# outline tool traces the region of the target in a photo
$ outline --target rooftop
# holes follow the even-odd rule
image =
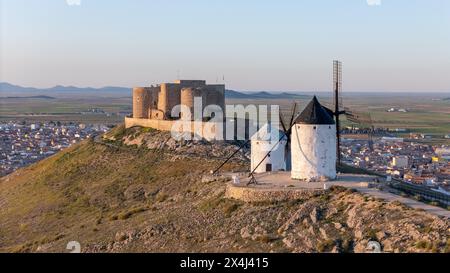
[[[303,111],[295,121],[296,124],[314,124],[318,125],[325,124],[323,125],[331,124],[335,124],[335,122],[333,118],[323,106],[321,105],[316,96],[315,95],[313,99],[312,100],[306,107]]]

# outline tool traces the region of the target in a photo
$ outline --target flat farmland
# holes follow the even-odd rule
[[[413,132],[434,134],[439,137],[450,133],[450,100],[443,100],[450,97],[450,93],[411,94],[407,93],[344,93],[342,100],[343,106],[355,112],[360,113],[370,114],[374,127],[385,128],[404,128]],[[118,97],[112,97],[79,96],[67,98],[37,99],[24,99],[0,98],[0,121],[20,120],[35,121],[55,121],[116,124],[123,122],[123,115],[132,111],[132,102],[130,96]],[[236,99],[230,98],[226,100],[227,104],[279,105],[283,116],[286,121],[290,118],[293,102],[298,102],[297,114],[305,107],[312,97],[313,93],[302,93],[303,97],[299,99],[282,98],[276,99]],[[331,92],[317,92],[319,99],[327,107],[333,107]],[[390,108],[399,109],[404,109],[408,112],[387,112]],[[106,113],[88,113],[93,109],[99,109]],[[343,118],[343,126],[351,124]]]
[[[450,134],[450,100],[443,99],[450,97],[450,94],[415,94],[401,93],[391,94],[385,93],[381,94],[347,93],[342,97],[343,106],[357,113],[370,114],[374,127],[391,129],[402,128],[407,129],[412,132],[440,135]],[[285,119],[290,115],[293,103],[297,101],[299,111],[304,108],[312,97],[310,94],[310,98],[297,100],[287,99],[268,100],[260,99],[245,100],[233,99],[227,101],[227,103],[236,104],[254,104],[258,105],[271,104],[278,104]],[[318,93],[318,97],[322,104],[331,108],[333,99],[329,93],[324,94]],[[343,126],[352,124],[343,117]],[[396,112],[388,112],[390,108],[395,108]],[[408,112],[398,112],[398,109],[404,109]]]
[[[88,97],[86,98],[60,98],[48,99],[34,98],[26,99],[22,98],[18,99],[16,98],[0,99],[0,121],[20,121],[39,122],[49,121],[72,122],[99,123],[117,124],[123,121],[123,113],[130,112],[132,108],[131,103],[131,98],[108,98]],[[101,111],[100,113],[94,113],[92,109],[97,109]]]

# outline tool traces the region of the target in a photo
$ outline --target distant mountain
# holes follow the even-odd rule
[[[61,97],[66,96],[86,96],[87,94],[97,96],[115,96],[130,97],[132,89],[125,87],[117,87],[109,86],[101,88],[66,86],[58,85],[54,87],[41,89],[32,87],[24,87],[4,82],[0,82],[0,96],[5,97],[27,97],[29,98],[39,96]],[[231,90],[226,90],[226,98],[235,99],[300,99],[309,98],[309,95],[284,92],[280,93],[270,93],[266,91],[254,92],[243,92]]]
[[[254,98],[261,99],[302,99],[311,97],[309,95],[290,93],[286,92],[278,93],[270,93],[266,91],[254,92],[240,92],[232,90],[226,90],[226,98],[235,99],[256,99]]]
[[[54,97],[43,95],[39,95],[37,96],[12,96],[4,97],[0,97],[0,99],[57,99]]]
[[[4,82],[0,82],[0,93],[7,92],[32,92],[39,91],[39,89],[30,87],[23,87]]]
[[[58,85],[54,87],[50,88],[44,88],[42,89],[30,87],[24,87],[4,82],[0,82],[0,95],[4,96],[15,97],[21,97],[26,96],[30,97],[35,96],[78,96],[82,95],[85,96],[86,94],[98,96],[131,96],[131,88],[121,87],[112,87],[94,88],[88,87],[84,88],[72,86],[64,86]]]

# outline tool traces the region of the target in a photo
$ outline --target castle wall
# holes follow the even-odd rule
[[[188,126],[180,128],[183,130],[178,130],[179,133],[189,133],[194,134],[202,138],[209,140],[220,139],[224,139],[225,129],[222,130],[223,134],[224,135],[220,136],[219,135],[221,131],[219,126],[223,126],[223,124],[221,123],[212,124],[211,122],[207,123],[199,121],[191,121]],[[162,131],[170,131],[174,130],[178,121],[174,120],[167,120],[145,119],[133,118],[125,117],[125,128],[140,127],[151,128]]]
[[[202,80],[179,80],[175,81],[175,84],[178,84],[182,87],[180,88],[189,87],[194,87],[192,88],[200,87],[204,87],[206,85],[206,81]]]
[[[158,109],[158,101],[160,90],[161,89],[160,86],[151,86],[153,87],[148,87],[148,89],[150,93],[150,108],[153,109]]]
[[[158,109],[162,111],[165,115],[165,117],[171,117],[171,112],[173,108],[175,106],[180,104],[181,88],[182,87],[178,84],[174,83],[163,83],[160,87],[160,92],[158,98]]]
[[[225,116],[225,85],[206,85],[206,81],[200,80],[179,80],[174,83],[163,83],[159,86],[155,87],[139,87],[133,89],[133,117],[138,118],[144,118],[164,120],[167,119],[178,119],[178,116],[174,117],[171,116],[172,109],[176,106],[182,104],[187,105],[193,113],[194,99],[196,97],[202,97],[202,113],[207,105],[217,105],[223,109],[224,118]],[[180,91],[185,88],[189,88],[183,93]]]
[[[217,105],[221,107],[223,111],[225,117],[225,85],[207,85],[206,88],[207,89],[206,96],[206,106],[211,105]]]

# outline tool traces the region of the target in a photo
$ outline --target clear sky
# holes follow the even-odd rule
[[[222,81],[223,74],[228,88],[239,90],[322,91],[331,90],[332,59],[341,59],[344,65],[344,90],[353,91],[450,91],[450,0],[381,0],[380,5],[369,5],[366,0],[144,0],[81,0],[81,5],[67,5],[71,0],[1,0],[0,80],[25,86],[48,87],[60,84],[82,86],[139,86],[174,80],[178,77],[186,79],[205,79],[210,82]]]

